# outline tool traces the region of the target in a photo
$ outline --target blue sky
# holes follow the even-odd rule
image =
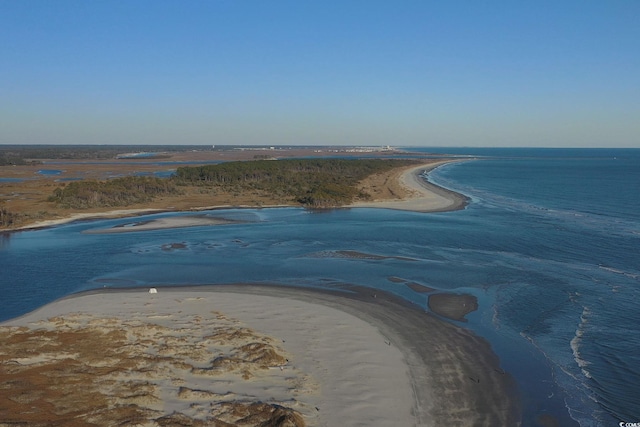
[[[632,147],[640,147],[640,1],[592,0],[534,1],[388,1],[366,0],[283,1],[219,0],[201,1],[79,0],[0,0],[0,144],[200,144],[462,146]]]

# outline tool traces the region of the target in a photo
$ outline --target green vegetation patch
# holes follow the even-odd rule
[[[413,160],[369,159],[289,159],[285,160],[263,160],[225,163],[214,165],[178,168],[173,179],[178,183],[184,185],[189,184],[193,185],[216,186],[230,192],[257,191],[273,197],[286,199],[300,203],[305,206],[317,208],[339,206],[352,202],[355,197],[366,198],[368,195],[361,192],[357,187],[358,182],[371,175],[388,171],[398,167],[415,164]]]
[[[59,204],[64,207],[80,209],[98,207],[119,207],[148,202],[161,195],[178,194],[178,190],[171,180],[152,177],[144,177],[134,176],[114,179],[107,181],[82,181],[72,182],[56,189],[53,194],[48,200]]]
[[[56,189],[48,200],[57,203],[63,207],[79,209],[103,207],[120,207],[152,201],[156,196],[180,194],[180,188],[192,186],[234,194],[257,194],[290,203],[298,203],[304,206],[315,208],[335,207],[351,203],[355,198],[365,199],[370,196],[358,188],[358,182],[371,175],[386,172],[395,168],[415,164],[414,160],[376,159],[288,159],[286,160],[268,160],[242,161],[195,167],[179,167],[173,177],[164,179],[152,177],[126,177],[105,181],[82,181],[72,182]]]

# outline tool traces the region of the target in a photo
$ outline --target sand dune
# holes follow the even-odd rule
[[[512,425],[517,416],[517,401],[512,397],[510,377],[498,370],[497,359],[486,343],[463,330],[446,324],[381,292],[374,298],[366,291],[352,288],[350,294],[268,286],[213,286],[209,287],[160,289],[156,295],[140,289],[111,292],[89,293],[61,300],[26,316],[3,324],[0,334],[0,400],[10,403],[0,407],[0,422],[26,422],[32,425],[65,425],[70,419],[110,424],[133,418],[143,425],[199,425],[217,420],[240,425],[306,425],[310,426],[469,425],[489,426]],[[288,424],[278,424],[273,420],[285,420]]]

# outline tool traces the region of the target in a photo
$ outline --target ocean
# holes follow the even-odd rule
[[[73,292],[104,287],[161,286],[238,283],[265,283],[332,288],[351,283],[392,292],[428,310],[425,297],[394,278],[400,278],[446,292],[467,293],[478,297],[479,309],[467,316],[468,322],[454,322],[489,340],[501,360],[502,367],[515,377],[522,395],[524,426],[536,426],[539,415],[550,414],[563,426],[609,426],[640,421],[640,149],[520,149],[426,148],[418,150],[433,153],[452,153],[471,160],[440,167],[429,174],[428,180],[467,195],[471,202],[464,210],[430,214],[366,208],[313,211],[295,208],[214,210],[200,214],[236,220],[234,224],[113,234],[93,234],[88,231],[191,213],[166,213],[134,218],[76,222],[47,229],[0,234],[0,290],[3,302],[0,311],[0,321],[18,316]]]

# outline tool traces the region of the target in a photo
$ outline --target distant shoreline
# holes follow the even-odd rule
[[[372,426],[399,425],[516,425],[520,418],[520,407],[513,379],[500,368],[499,360],[487,341],[462,328],[442,321],[400,298],[382,291],[346,285],[340,290],[322,290],[274,285],[233,284],[159,288],[155,294],[149,294],[149,288],[101,289],[70,295],[26,315],[1,324],[19,326],[40,325],[48,319],[55,331],[67,322],[78,322],[76,312],[89,317],[92,325],[115,325],[114,317],[125,323],[137,324],[142,321],[168,328],[180,328],[181,341],[190,340],[184,333],[199,334],[203,324],[215,329],[217,317],[237,319],[241,326],[265,335],[288,356],[285,371],[309,377],[305,384],[318,384],[317,391],[296,388],[289,391],[296,398],[286,402],[313,424],[354,425],[369,419]],[[265,382],[261,373],[256,384],[246,379],[242,388],[253,387],[254,399],[268,401],[271,390],[259,391]],[[179,399],[167,407],[150,398],[149,411],[189,411]],[[157,396],[170,396],[176,392],[172,387],[159,385]],[[204,385],[184,383],[180,390],[203,390]],[[176,346],[175,353],[166,353],[164,357],[177,357],[185,351]],[[275,369],[275,382],[282,370]],[[188,328],[194,320],[193,315],[198,327]],[[228,388],[238,387],[229,382]],[[152,376],[145,381],[156,381]]]
[[[433,163],[429,163],[405,169],[398,178],[400,186],[405,188],[407,195],[400,199],[392,200],[378,200],[357,202],[344,206],[344,208],[379,208],[412,211],[425,213],[454,211],[464,209],[468,202],[468,198],[461,194],[436,185],[427,181],[420,176],[423,172],[428,172],[442,165],[467,160],[444,160]],[[6,232],[23,231],[52,227],[76,221],[87,220],[137,217],[148,214],[178,212],[199,212],[207,210],[230,209],[259,209],[289,207],[297,207],[297,205],[213,205],[179,210],[168,208],[150,208],[110,210],[99,212],[75,213],[63,218],[40,221],[13,229],[1,230]],[[176,225],[175,221],[168,221],[162,224],[138,228],[137,230],[150,229],[174,228]],[[180,221],[179,227],[185,227],[202,225],[202,220],[195,218],[191,223],[186,219]]]

